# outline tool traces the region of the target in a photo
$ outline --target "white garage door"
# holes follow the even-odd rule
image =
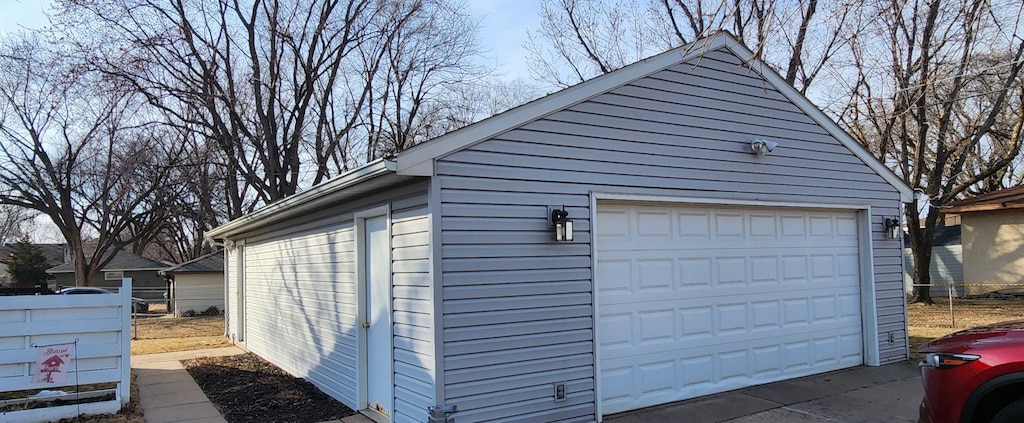
[[[597,301],[602,410],[604,415],[758,384],[860,365],[862,358],[857,220],[855,212],[749,208],[710,208],[706,206],[600,203],[597,218]]]

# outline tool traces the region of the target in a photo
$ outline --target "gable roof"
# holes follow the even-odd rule
[[[434,176],[433,164],[435,160],[500,134],[597,96],[629,83],[689,60],[699,58],[708,51],[725,48],[749,65],[751,70],[763,78],[899,192],[901,202],[910,202],[913,198],[913,190],[828,117],[786,82],[729,33],[722,30],[716,34],[690,43],[567,88],[399,152],[394,159],[381,159],[330,179],[305,191],[266,206],[253,213],[224,224],[207,232],[206,238],[226,238],[265,225],[284,221],[332,203],[337,203],[381,187],[418,177]]]
[[[339,202],[379,188],[411,179],[407,177],[399,177],[395,171],[395,161],[379,159],[363,166],[332,178],[307,190],[265,206],[254,212],[221,225],[206,232],[205,237],[212,239],[226,237],[263,225],[284,221],[318,209],[329,204]]]
[[[980,195],[951,203],[951,206],[942,211],[948,213],[957,213],[1011,209],[1017,209],[1024,208],[1024,186],[1015,187],[1004,189]]]
[[[165,268],[169,265],[159,261],[150,259],[125,251],[116,251],[114,258],[100,271],[157,271]],[[46,272],[51,274],[66,273],[74,273],[75,267],[73,262],[69,262],[46,270]]]
[[[397,156],[397,173],[401,175],[434,176],[433,164],[435,160],[525,124],[584,101],[634,81],[688,60],[699,58],[704,53],[721,48],[727,49],[743,61],[750,64],[751,70],[763,78],[899,192],[902,203],[913,200],[913,190],[840,127],[785,81],[767,65],[756,58],[754,54],[728,32],[722,31],[709,36],[570,87],[405,150]]]
[[[224,254],[222,248],[194,259],[165,269],[159,272],[161,274],[174,274],[197,273],[222,273],[224,269]]]

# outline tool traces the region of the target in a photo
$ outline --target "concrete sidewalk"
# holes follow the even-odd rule
[[[213,349],[141,355],[131,356],[131,368],[136,375],[139,392],[139,403],[147,423],[166,423],[179,422],[202,423],[227,423],[223,417],[180,363],[181,360],[202,357],[225,356],[245,353],[241,349],[233,346]]]
[[[879,367],[858,367],[738,390],[609,416],[603,421],[609,423],[674,422],[683,421],[749,423],[792,422],[824,423],[883,422],[917,422],[918,409],[923,393],[919,370],[915,364],[908,361]]]

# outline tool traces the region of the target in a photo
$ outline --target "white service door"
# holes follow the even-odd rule
[[[851,211],[823,211],[753,208],[712,208],[705,206],[600,203],[597,218],[597,320],[601,405],[604,415],[760,384],[844,368],[862,364],[861,304],[856,213]]]
[[[390,289],[391,279],[387,220],[385,216],[381,216],[364,220],[365,264],[367,290],[366,288],[367,319],[369,326],[367,330],[367,379],[366,383],[367,393],[367,407],[385,417],[391,416],[393,400],[392,387],[391,316],[391,293]]]

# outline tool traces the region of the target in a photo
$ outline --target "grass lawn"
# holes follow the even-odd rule
[[[222,315],[212,317],[197,317],[185,318],[163,317],[139,318],[134,321],[131,329],[133,338],[131,342],[131,355],[138,355],[177,351],[185,351],[229,346],[230,342],[224,335],[224,319]]]
[[[980,325],[1010,320],[1017,320],[1024,319],[1024,300],[1002,299],[953,299],[953,316],[956,322],[953,327],[948,300],[936,298],[936,305],[908,304],[908,325],[911,348],[911,358],[916,360],[921,358],[916,349],[925,342],[960,330]]]

